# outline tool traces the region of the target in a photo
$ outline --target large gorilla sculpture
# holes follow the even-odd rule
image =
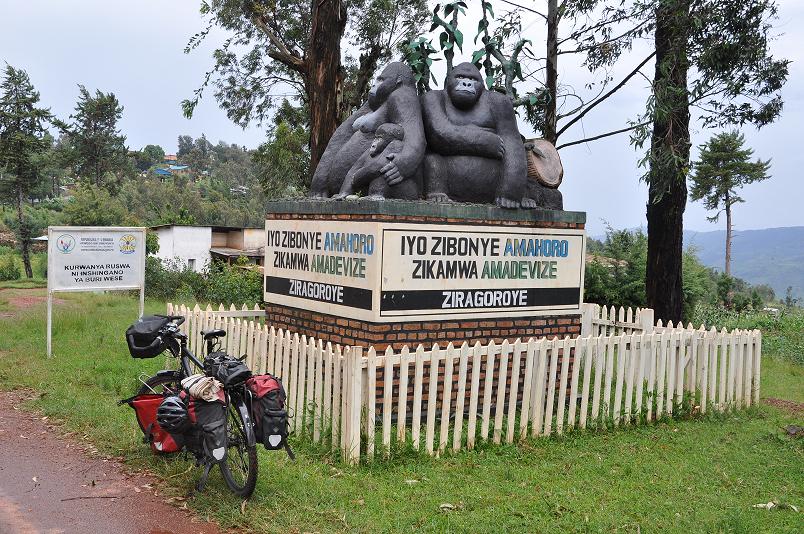
[[[426,144],[423,130],[420,104],[415,85],[415,81],[410,67],[400,62],[392,62],[383,71],[370,91],[368,101],[356,112],[338,127],[330,141],[314,173],[310,193],[311,198],[328,198],[340,192],[345,176],[355,163],[370,147],[374,139],[377,128],[386,123],[395,123],[404,129],[404,147],[379,170],[388,185],[386,195],[390,198],[414,200],[420,197],[419,171]]]
[[[444,90],[432,90],[422,97],[423,120],[428,148],[423,164],[424,184],[427,200],[493,203],[505,208],[536,207],[534,200],[526,197],[527,173],[525,150],[517,125],[512,103],[505,95],[485,90],[479,70],[472,63],[461,63],[447,77]]]

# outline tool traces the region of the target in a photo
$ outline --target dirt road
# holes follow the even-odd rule
[[[54,426],[31,412],[13,409],[19,404],[21,393],[0,392],[0,534],[62,533],[169,534],[213,534],[221,532],[214,524],[197,522],[186,512],[165,502],[154,494],[158,484],[147,476],[127,474],[115,461],[88,456],[76,440],[60,437]]]

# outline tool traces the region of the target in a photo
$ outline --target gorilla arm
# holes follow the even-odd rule
[[[525,192],[527,183],[527,166],[525,150],[517,125],[515,113],[508,97],[498,93],[489,93],[489,101],[492,106],[494,115],[497,120],[496,130],[506,146],[503,157],[503,173],[496,194],[496,203],[502,207],[511,208],[519,206]]]
[[[389,109],[389,122],[393,122],[401,126],[404,130],[404,142],[402,147],[380,170],[386,181],[390,186],[405,180],[414,178],[426,151],[426,139],[423,126],[421,106],[419,98],[414,89],[403,86],[391,94],[387,102]],[[391,146],[396,147],[399,143],[392,141],[390,146],[386,148],[385,153],[392,152]]]
[[[502,137],[485,128],[473,125],[456,125],[451,122],[446,113],[444,99],[448,98],[448,93],[440,90],[426,92],[422,99],[424,123],[428,144],[433,151],[441,155],[463,155],[478,156],[497,159],[501,159],[505,152],[505,144]],[[478,104],[486,100],[482,99]]]
[[[326,198],[328,195],[328,177],[330,172],[330,168],[335,158],[342,148],[351,138],[354,133],[353,128],[353,123],[359,118],[372,112],[367,102],[338,127],[333,135],[330,139],[324,152],[315,170],[312,180],[309,196],[313,198]]]

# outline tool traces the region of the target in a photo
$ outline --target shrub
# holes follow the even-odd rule
[[[232,304],[240,305],[244,303],[250,305],[262,301],[263,293],[262,277],[258,271],[250,269],[247,258],[240,257],[235,265],[213,264],[210,268],[207,275],[207,285],[203,300],[213,304]]]
[[[15,255],[7,254],[0,259],[0,281],[17,280],[21,278],[21,271],[15,260]]]

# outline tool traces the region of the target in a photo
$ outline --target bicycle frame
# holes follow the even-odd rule
[[[165,376],[176,376],[177,382],[194,374],[191,365],[195,365],[199,369],[203,369],[203,363],[187,348],[187,336],[183,334],[178,334],[167,338],[167,346],[172,355],[180,360],[180,369],[159,371],[156,375]],[[256,440],[253,425],[247,403],[249,393],[244,384],[230,388],[224,388],[227,402],[235,406],[241,417],[245,427],[247,443],[248,446],[256,446]],[[208,340],[208,351],[212,349],[212,340]]]

